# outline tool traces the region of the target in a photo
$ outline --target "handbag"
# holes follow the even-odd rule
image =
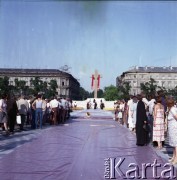
[[[21,124],[21,117],[22,116],[18,115],[16,117],[17,124]]]

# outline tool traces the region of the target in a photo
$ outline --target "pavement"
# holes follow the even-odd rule
[[[159,179],[168,179],[166,178],[176,179],[176,168],[168,163],[168,159],[172,154],[172,148],[168,144],[168,136],[165,142],[163,150],[156,150],[151,144],[142,147],[136,146],[136,135],[112,119],[114,115],[110,112],[97,109],[98,110],[91,110],[76,111],[71,113],[71,117],[64,125],[52,126],[47,125],[43,129],[31,130],[30,127],[26,127],[26,131],[18,132],[17,130],[14,135],[6,136],[0,131],[0,179],[3,180],[61,180],[84,180],[115,179],[136,179],[145,178],[150,180],[155,179],[159,176]],[[89,111],[90,116],[86,115]]]

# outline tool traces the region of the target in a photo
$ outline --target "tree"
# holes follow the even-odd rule
[[[152,78],[151,77],[149,82],[142,83],[140,84],[140,88],[144,94],[145,93],[147,96],[153,94],[155,95],[158,87],[155,80]]]
[[[35,77],[35,78],[30,80],[31,84],[33,87],[33,94],[35,95],[39,93],[40,92],[42,92],[43,88],[43,81],[39,78],[41,77]]]
[[[174,89],[170,89],[167,91],[163,91],[166,95],[171,96],[173,96],[176,101],[177,99],[177,85]]]
[[[104,90],[104,96],[105,100],[109,101],[113,101],[119,99],[118,90],[116,86],[112,85],[105,87]]]
[[[14,92],[17,94],[22,94],[22,93],[26,95],[28,95],[28,94],[29,90],[28,92],[29,88],[30,87],[26,86],[26,81],[22,80],[18,80],[16,77],[15,82]]]
[[[128,99],[129,97],[129,93],[131,89],[131,87],[130,82],[122,82],[124,83],[120,86],[119,86],[118,90],[119,98],[122,99]]]
[[[79,96],[81,97],[78,99],[82,100],[86,100],[86,99],[91,97],[91,93],[90,93],[87,91],[82,87],[80,87]]]
[[[97,92],[97,97],[100,98],[104,98],[104,91],[101,89],[100,88]],[[94,98],[94,91],[91,92],[89,97],[92,98]]]
[[[47,86],[46,82],[43,83],[43,87],[45,88],[43,92],[44,92],[46,97],[49,98],[53,96],[58,95],[58,92],[56,91],[58,87],[56,80],[50,80],[49,84],[48,82],[49,87],[47,89],[46,85]]]
[[[5,94],[7,94],[11,91],[12,87],[11,85],[9,89],[9,77],[5,76],[4,78],[0,78],[0,95]]]

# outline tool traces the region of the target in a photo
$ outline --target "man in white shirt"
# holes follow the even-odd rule
[[[19,113],[21,117],[20,131],[21,130],[23,130],[24,123],[26,122],[27,115],[29,108],[29,104],[27,100],[23,98],[25,97],[23,96],[22,94],[17,102],[17,105]]]
[[[59,102],[58,102],[56,97],[52,97],[54,98],[50,101],[50,106],[52,114],[52,120],[55,126],[57,124],[58,114],[58,110]]]
[[[61,101],[62,113],[61,117],[62,121],[62,123],[64,123],[66,119],[66,114],[67,110],[66,112],[67,108],[67,103],[65,98],[62,98]]]

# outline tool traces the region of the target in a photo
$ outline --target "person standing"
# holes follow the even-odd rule
[[[47,103],[44,97],[42,97],[42,102],[43,100],[42,107],[42,123],[45,124],[46,122],[46,115]]]
[[[52,121],[54,124],[55,126],[58,122],[58,109],[59,103],[57,99],[57,97],[53,97],[53,98],[50,102],[50,106],[52,114]]]
[[[152,95],[154,94],[150,95],[149,107],[148,122],[150,126],[149,139],[150,143],[152,141],[153,133],[153,114],[154,110],[155,102],[156,101],[154,95]]]
[[[14,134],[12,133],[14,133],[14,129],[16,121],[16,117],[18,113],[18,109],[15,97],[13,96],[15,95],[8,95],[7,100],[7,112],[8,122],[10,130],[10,133]]]
[[[100,109],[102,109],[103,110],[105,106],[102,100],[100,100]]]
[[[7,99],[7,95],[2,95],[0,99],[0,124],[3,123],[6,133],[6,135],[10,135],[9,134],[7,123],[7,105],[6,101]]]
[[[147,144],[147,133],[143,127],[145,123],[146,125],[147,121],[147,118],[145,106],[144,102],[142,101],[142,97],[139,93],[139,95],[137,95],[138,102],[137,106],[136,123],[135,129],[136,127],[136,136],[137,140],[136,145],[139,146],[143,146]]]
[[[61,100],[61,106],[60,104],[62,111],[61,118],[61,122],[64,123],[66,119],[66,100],[67,99],[63,98]]]
[[[29,105],[27,100],[24,99],[24,95],[21,95],[18,101],[17,100],[17,105],[19,113],[19,114],[21,117],[21,119],[20,130],[24,130],[24,123],[26,122],[27,114],[29,109]]]
[[[130,98],[127,103],[127,108],[128,112],[127,110],[128,114],[128,127],[131,131],[131,127],[130,126],[132,125],[130,125],[132,121],[132,119],[130,107],[133,102],[133,101],[132,97],[134,96],[130,95]]]
[[[169,145],[173,147],[173,155],[170,161],[173,164],[177,164],[177,108],[173,105],[175,105],[174,103],[174,99],[172,98],[167,98],[166,103],[168,108],[167,113],[167,120],[166,124],[168,121],[168,130],[167,134],[168,132],[169,141]]]
[[[165,132],[164,119],[165,118],[164,115],[165,114],[164,110],[164,106],[161,104],[162,100],[160,96],[157,96],[156,101],[156,105],[154,107],[154,111],[153,115],[154,119],[153,126],[153,141],[156,141],[158,145],[157,149],[162,149],[162,141],[166,140],[165,139],[164,136]]]
[[[136,118],[137,104],[137,97],[135,96],[132,97],[133,103],[131,103],[129,109],[130,107],[130,110],[131,114],[130,114],[132,119],[130,124],[129,125],[129,129],[130,127],[132,131],[135,131],[136,121],[137,116]]]
[[[97,103],[95,99],[93,101],[94,109],[97,109]]]
[[[77,106],[77,103],[75,101],[74,103],[74,107],[76,110]]]
[[[123,118],[123,123],[124,127],[126,127],[127,129],[128,125],[128,110],[127,99],[125,99],[124,104]]]
[[[39,118],[40,127],[42,130],[42,120],[43,110],[42,112],[43,101],[41,97],[41,95],[38,95],[36,100],[34,101],[32,105],[35,110],[35,127],[37,130],[38,124],[38,116]]]

